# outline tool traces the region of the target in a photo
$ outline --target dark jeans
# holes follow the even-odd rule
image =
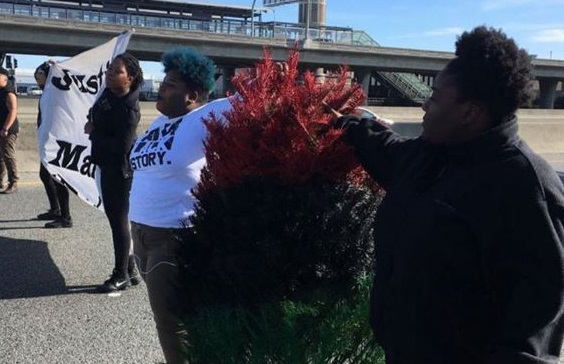
[[[19,180],[16,162],[16,154],[17,134],[10,134],[6,137],[0,137],[0,184],[2,183],[7,171],[7,181],[11,184],[15,183]]]
[[[186,364],[187,362],[181,354],[184,343],[181,336],[183,328],[181,323],[182,307],[177,287],[179,278],[179,273],[177,253],[181,243],[178,236],[182,229],[152,227],[131,222],[131,227],[134,246],[134,252],[142,276],[146,284],[150,303],[156,325],[159,339],[167,364]]]
[[[48,198],[51,211],[56,212],[60,212],[62,217],[66,219],[70,219],[69,192],[67,188],[62,184],[57,182],[51,175],[41,163],[39,174],[41,180],[45,188],[46,193]]]
[[[132,178],[124,178],[123,174],[120,167],[107,166],[100,169],[101,175],[101,185],[102,199],[106,216],[109,222],[112,234],[114,249],[115,265],[115,269],[121,272],[127,272],[129,255],[131,254],[132,247],[128,216],[129,210],[129,193],[131,186]]]

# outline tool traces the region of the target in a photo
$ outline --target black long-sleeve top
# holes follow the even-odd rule
[[[10,86],[5,87],[0,89],[0,129],[2,129],[7,121],[9,115],[11,110],[8,108],[7,104],[8,94],[12,93],[12,94],[16,95],[16,92],[14,88]],[[19,134],[19,122],[16,114],[16,118],[8,130],[8,134]]]
[[[375,230],[376,244],[376,268],[371,304],[371,324],[376,338],[390,356],[402,364],[446,364],[557,364],[564,333],[564,188],[553,169],[518,137],[517,119],[504,123],[472,141],[448,147],[433,146],[421,139],[403,139],[374,120],[352,120],[346,129],[345,140],[353,146],[361,162],[370,175],[388,191],[378,211]]]
[[[135,90],[122,97],[117,97],[110,91],[106,89],[93,106],[90,112],[90,118],[94,126],[94,130],[90,133],[90,138],[92,145],[91,155],[93,162],[102,168],[110,167],[121,168],[125,178],[131,177],[132,173],[128,160],[127,155],[132,146],[136,136],[136,129],[140,119],[139,94],[139,90]]]

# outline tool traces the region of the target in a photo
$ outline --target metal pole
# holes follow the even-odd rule
[[[253,0],[251,10],[251,37],[254,37],[254,12],[256,0]]]
[[[276,29],[276,14],[275,9],[272,9],[273,15],[273,38],[275,37]]]
[[[272,11],[273,16],[272,29],[272,33],[271,37],[273,38],[275,37],[276,25],[276,14],[275,9],[269,8],[267,8],[267,11]]]
[[[306,22],[305,39],[306,41],[309,37],[310,19],[311,9],[310,4],[311,6],[311,2],[310,0],[306,0]]]
[[[276,12],[274,8],[271,9],[273,13],[273,23],[276,24]]]

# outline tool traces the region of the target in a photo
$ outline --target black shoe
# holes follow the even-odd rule
[[[114,269],[109,279],[105,281],[102,285],[98,287],[98,291],[102,293],[109,293],[124,290],[131,286],[131,283],[128,275],[124,273],[121,273]]]
[[[128,273],[130,280],[132,286],[135,286],[141,283],[142,282],[142,278],[138,269],[136,265],[134,263],[133,267],[128,267]]]
[[[55,220],[61,218],[61,214],[60,211],[54,210],[49,210],[49,211],[37,215],[37,220]]]
[[[45,224],[44,228],[70,228],[74,225],[71,218],[64,218],[60,217],[58,218],[57,218],[53,221]]]

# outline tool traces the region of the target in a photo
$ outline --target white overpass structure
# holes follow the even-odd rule
[[[135,27],[135,33],[130,42],[129,50],[141,60],[159,61],[162,53],[176,46],[191,46],[197,48],[224,68],[226,76],[237,67],[248,67],[262,57],[263,47],[270,48],[274,59],[283,60],[291,49],[299,48],[301,64],[311,69],[320,67],[333,68],[343,64],[349,66],[355,73],[356,78],[367,87],[373,72],[405,72],[433,76],[453,57],[453,53],[326,42],[317,42],[311,39],[295,40],[275,36],[269,37],[261,37],[233,32],[217,32],[164,28]],[[53,54],[71,56],[100,44],[123,31],[131,29],[131,25],[122,25],[103,22],[86,22],[86,21],[0,13],[0,53]],[[533,59],[534,73],[540,83],[541,99],[541,107],[552,108],[557,84],[564,79],[564,61],[541,59]]]

